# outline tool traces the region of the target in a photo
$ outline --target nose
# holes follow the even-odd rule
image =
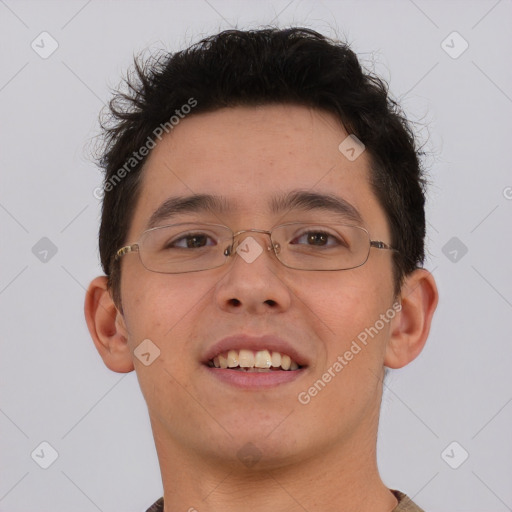
[[[229,267],[225,275],[218,284],[215,292],[218,307],[227,312],[261,314],[282,312],[289,308],[291,303],[291,292],[282,275],[285,268],[279,262],[273,252],[272,245],[268,231],[258,230],[250,230],[242,232],[235,233],[236,240],[231,249],[233,261],[228,263]]]

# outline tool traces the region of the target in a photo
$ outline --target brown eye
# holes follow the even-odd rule
[[[340,241],[335,236],[330,233],[325,232],[321,231],[310,231],[302,234],[293,239],[291,243],[293,244],[309,246],[323,247],[327,246],[340,245]]]
[[[328,237],[330,237],[325,233],[309,233],[307,236],[308,244],[313,245],[326,245],[328,241]]]
[[[176,248],[191,249],[200,248],[207,246],[215,245],[215,242],[208,235],[199,233],[197,234],[188,234],[168,243],[166,247],[171,249]]]
[[[193,248],[202,247],[207,244],[206,243],[207,241],[207,237],[203,235],[196,235],[194,236],[186,237],[186,241],[188,249],[189,248]]]

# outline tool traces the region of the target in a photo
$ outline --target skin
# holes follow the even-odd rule
[[[408,276],[399,297],[393,297],[392,252],[372,248],[367,263],[356,269],[334,272],[307,272],[289,269],[280,264],[272,253],[265,252],[249,265],[238,255],[218,269],[186,274],[159,274],[145,270],[136,252],[123,257],[121,282],[122,312],[113,304],[104,275],[93,280],[86,295],[85,314],[92,338],[107,367],[117,372],[136,371],[148,408],[162,475],[166,512],[196,509],[200,512],[247,510],[284,512],[302,510],[390,512],[398,502],[379,477],[376,460],[377,428],[385,367],[401,368],[418,356],[426,341],[438,296],[433,276],[421,268]],[[152,152],[144,168],[142,189],[126,242],[136,243],[153,211],[170,196],[205,193],[223,196],[232,204],[228,211],[217,214],[192,214],[184,219],[226,224],[234,231],[253,228],[270,230],[274,225],[295,220],[302,215],[292,211],[280,216],[269,212],[268,201],[277,191],[303,190],[335,194],[357,207],[373,240],[391,241],[386,217],[369,184],[369,159],[366,152],[351,163],[337,148],[348,135],[331,114],[300,106],[274,105],[259,107],[239,107],[186,117]],[[300,378],[270,390],[242,390],[220,382],[201,370],[201,356],[208,347],[225,336],[242,332],[254,335],[276,334],[290,341],[309,357],[310,365]],[[298,394],[308,389],[350,346],[357,335],[373,324],[398,300],[403,308],[306,406],[297,401]],[[149,338],[161,349],[160,357],[146,367],[132,353],[141,341]],[[246,443],[254,444],[262,458],[249,468],[236,455]],[[266,235],[255,235],[262,247],[267,240]]]

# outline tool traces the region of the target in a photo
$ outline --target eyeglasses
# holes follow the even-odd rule
[[[116,260],[131,252],[138,252],[142,265],[149,271],[172,274],[202,271],[217,268],[224,265],[236,252],[248,262],[256,258],[263,250],[273,251],[278,260],[285,266],[292,269],[311,271],[331,271],[352,269],[363,265],[368,259],[371,248],[390,250],[396,250],[382,241],[372,241],[367,230],[358,226],[339,224],[321,224],[295,222],[276,226],[271,231],[252,229],[234,232],[226,226],[206,223],[185,223],[156,227],[145,231],[138,242],[119,249],[115,256]],[[264,234],[270,237],[270,246],[266,240],[264,247],[251,237],[238,238],[243,233]]]

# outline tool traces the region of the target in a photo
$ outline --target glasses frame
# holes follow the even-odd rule
[[[290,222],[273,227],[272,230],[250,229],[234,232],[227,226],[219,224],[209,223],[197,223],[205,226],[220,227],[230,231],[232,235],[232,243],[224,250],[225,260],[220,264],[206,269],[182,271],[178,272],[168,272],[153,270],[145,266],[140,255],[140,246],[142,237],[149,232],[188,223],[172,224],[154,227],[144,231],[141,235],[138,242],[126,245],[117,250],[114,257],[115,261],[119,261],[122,256],[134,252],[138,252],[140,262],[146,270],[157,273],[166,274],[180,274],[205,271],[219,268],[227,263],[229,259],[236,251],[235,246],[236,238],[243,233],[257,233],[266,234],[269,236],[271,244],[267,246],[267,251],[272,251],[280,263],[287,268],[295,270],[329,272],[336,271],[349,270],[363,266],[369,260],[370,250],[372,247],[377,249],[398,252],[394,247],[382,241],[372,239],[367,229],[363,227],[355,225],[339,223],[334,223],[337,225],[356,228],[362,230],[367,234],[369,241],[369,249],[365,260],[360,264],[348,268],[338,269],[322,269],[318,270],[310,269],[299,269],[288,265],[281,261],[278,254],[280,249],[280,245],[272,239],[272,235],[275,230],[282,227],[296,224],[305,225],[316,225],[316,223],[304,222]]]

